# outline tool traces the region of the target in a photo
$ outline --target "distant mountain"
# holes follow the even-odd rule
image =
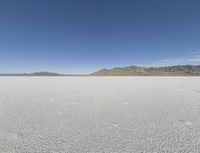
[[[61,76],[62,74],[55,73],[51,72],[47,72],[43,71],[45,72],[36,72],[28,74],[31,76]]]
[[[136,66],[132,65],[134,66],[122,67],[117,67],[110,69],[103,69],[93,73],[84,75],[67,74],[63,74],[51,72],[45,72],[47,71],[29,73],[13,74],[15,73],[0,74],[0,76],[200,76],[200,65],[178,65],[174,66],[158,67],[144,67]]]
[[[50,72],[44,72],[46,71],[42,72],[38,72],[28,73],[14,74],[11,73],[7,74],[0,74],[0,76],[65,76],[62,74]]]
[[[90,75],[95,76],[200,76],[200,65],[178,65],[174,66],[158,67],[144,67],[134,66],[122,67],[118,67],[111,69],[103,69],[96,72],[90,74]]]

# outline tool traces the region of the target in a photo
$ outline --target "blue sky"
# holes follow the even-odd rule
[[[52,71],[64,73],[88,73],[103,68],[110,68],[116,66],[141,65],[144,66],[158,66],[182,64],[200,64],[200,0],[0,0],[0,73],[7,73],[11,72],[16,73],[38,71]]]

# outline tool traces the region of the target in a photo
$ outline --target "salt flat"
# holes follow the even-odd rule
[[[200,153],[200,77],[0,77],[0,153],[162,153],[166,152],[173,153]]]

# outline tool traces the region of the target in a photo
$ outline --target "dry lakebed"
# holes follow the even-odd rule
[[[0,153],[200,153],[200,77],[80,77],[0,77]]]

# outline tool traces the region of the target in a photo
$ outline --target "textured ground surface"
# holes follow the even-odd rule
[[[162,153],[166,152],[173,153],[200,153],[200,77],[0,77],[0,153],[157,153]]]

